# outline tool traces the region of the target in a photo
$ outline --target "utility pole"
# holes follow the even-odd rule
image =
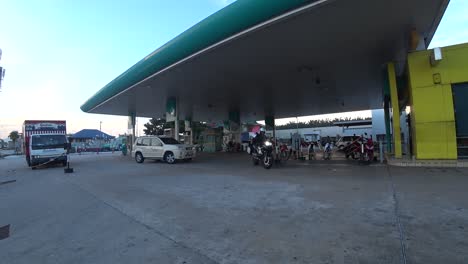
[[[102,133],[101,127],[102,121],[100,121],[100,127],[99,131]]]
[[[5,74],[5,70],[4,68],[0,66],[0,90],[2,86],[2,82],[4,78]],[[2,54],[2,50],[0,48],[0,62],[1,60]]]

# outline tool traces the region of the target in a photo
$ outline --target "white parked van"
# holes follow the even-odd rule
[[[132,155],[135,159],[137,163],[143,163],[145,159],[162,160],[170,164],[172,164],[179,160],[191,160],[195,157],[196,153],[193,145],[188,145],[182,144],[173,138],[164,136],[144,136],[138,138],[133,146]]]

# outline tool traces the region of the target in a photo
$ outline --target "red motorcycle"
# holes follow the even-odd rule
[[[374,144],[372,138],[366,138],[368,139],[362,138],[361,146],[360,161],[367,163],[371,163],[374,159]]]
[[[369,163],[373,161],[374,159],[374,144],[372,138],[366,138],[365,136],[361,136],[347,146],[343,148],[343,150],[347,159],[350,158],[361,161],[362,162]]]
[[[360,137],[359,137],[348,145],[346,146],[342,149],[344,151],[346,159],[351,158],[355,160],[359,159],[361,155],[362,138]]]
[[[286,144],[281,144],[279,147],[279,157],[282,162],[285,162],[290,159],[291,153],[292,152],[288,147]]]

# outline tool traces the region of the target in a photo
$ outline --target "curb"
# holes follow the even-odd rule
[[[466,162],[454,161],[432,161],[428,160],[416,161],[406,161],[388,160],[388,165],[392,166],[401,167],[434,167],[455,168],[468,168],[468,161]]]

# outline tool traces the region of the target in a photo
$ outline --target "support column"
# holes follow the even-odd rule
[[[174,137],[178,142],[179,140],[179,119],[177,115],[176,118],[174,122],[175,122],[174,133]]]
[[[193,134],[192,123],[191,118],[189,120],[185,120],[184,122],[185,124],[185,130],[186,134],[188,131],[190,134],[188,141],[188,143],[185,140],[188,138],[184,138],[184,144],[189,144],[193,144]]]
[[[390,95],[392,111],[392,115],[393,123],[392,121],[393,132],[394,152],[395,158],[401,158],[402,156],[401,140],[400,123],[400,115],[398,95],[396,76],[395,70],[395,66],[393,62],[387,64],[388,77],[390,89]]]
[[[178,99],[174,97],[172,97],[167,99],[166,106],[166,121],[169,122],[175,122],[174,129],[174,138],[179,141],[179,112]]]
[[[391,130],[390,115],[389,104],[390,99],[386,96],[384,99],[384,113],[385,121],[386,141],[386,149],[387,153],[388,153],[392,152],[391,135]]]
[[[133,113],[128,116],[128,134],[130,135],[130,139],[127,143],[129,151],[132,151],[133,145],[135,141],[136,118],[136,114]]]
[[[273,134],[272,133],[273,139],[272,143],[273,142],[275,147],[273,151],[274,151],[274,156],[276,160],[277,158],[277,146],[276,135],[276,131],[275,120],[274,115],[270,115],[265,117],[265,122],[266,130],[271,130]]]
[[[234,108],[229,110],[229,124],[230,139],[234,141],[237,145],[237,143],[242,143],[241,136],[241,127],[240,116],[240,112],[239,108]]]
[[[265,122],[266,130],[270,130],[273,131],[273,137],[276,142],[275,120],[273,115],[270,115],[265,117]]]
[[[179,118],[179,102],[178,98],[176,98],[175,115],[175,138],[178,142],[180,140],[179,133],[180,129]]]

